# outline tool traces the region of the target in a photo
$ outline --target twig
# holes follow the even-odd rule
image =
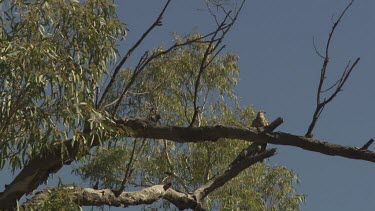
[[[323,91],[323,85],[325,81],[327,69],[329,61],[329,50],[332,39],[336,28],[344,15],[351,6],[355,0],[352,0],[347,6],[344,10],[339,17],[336,22],[334,22],[327,41],[325,51],[325,55],[323,56],[317,51],[314,41],[314,48],[317,54],[324,59],[321,70],[319,83],[317,92],[316,101],[316,108],[311,122],[305,135],[305,137],[309,137],[309,138],[313,137],[312,132],[316,124],[316,123],[324,109],[327,104],[333,100],[342,89],[342,88],[351,74],[354,68],[359,62],[360,58],[357,58],[351,66],[349,61],[343,72],[342,76],[331,86]],[[322,99],[321,94],[330,90],[334,89],[333,93],[327,98]]]
[[[133,52],[142,42],[148,35],[156,26],[161,26],[161,22],[163,15],[167,8],[171,0],[167,0],[166,5],[165,3],[164,7],[159,15],[152,25],[147,29],[136,43],[131,47],[127,53],[116,67],[113,74],[112,75],[110,81],[106,87],[100,100],[98,104],[98,106],[99,108],[102,104],[106,96],[113,85],[117,75],[120,70],[120,69],[126,61],[132,54]]]
[[[176,48],[181,47],[188,45],[192,43],[198,42],[214,33],[209,33],[208,35],[202,36],[194,39],[188,40],[182,43],[177,42],[166,50],[156,53],[154,53],[149,57],[147,52],[142,56],[137,65],[132,75],[130,80],[125,87],[122,92],[119,98],[115,100],[117,102],[116,103],[112,111],[112,117],[114,117],[119,107],[122,100],[135,81],[137,77],[145,68],[151,61],[163,55],[167,54],[171,51]]]
[[[226,15],[222,22],[220,23],[212,37],[207,47],[202,59],[199,71],[197,78],[195,82],[194,96],[193,101],[194,111],[191,122],[190,121],[189,127],[193,126],[195,122],[199,112],[199,106],[197,105],[198,97],[198,93],[201,77],[204,71],[217,55],[224,47],[224,46],[220,48],[210,61],[207,62],[208,57],[214,52],[215,52],[217,48],[221,43],[227,32],[229,31],[236,21],[238,16],[240,13],[245,1],[242,1],[242,3],[240,7],[237,11],[233,18],[230,16],[230,12],[227,12],[223,11],[227,14]],[[216,37],[220,31],[222,32],[220,37],[217,40]],[[227,26],[227,22],[226,24],[228,17],[232,20]],[[213,48],[211,47],[214,46]]]
[[[124,177],[123,179],[119,190],[113,191],[114,195],[117,197],[124,191],[126,184],[130,176],[133,171],[133,169],[131,168],[135,152],[136,145],[137,141],[137,139],[135,139],[134,142],[132,151],[131,156],[127,165]]]

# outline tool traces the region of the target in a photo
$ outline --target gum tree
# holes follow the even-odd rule
[[[325,53],[321,55],[323,62],[317,95],[317,108],[305,137],[281,132],[272,132],[284,121],[280,117],[265,127],[250,127],[256,115],[254,108],[240,106],[233,89],[239,79],[238,56],[224,51],[224,38],[235,23],[245,1],[241,1],[235,6],[219,1],[208,1],[207,8],[216,22],[216,29],[206,34],[194,33],[180,36],[175,34],[173,44],[146,51],[139,59],[132,55],[154,29],[162,26],[162,18],[171,1],[166,1],[158,17],[123,56],[119,55],[116,46],[126,35],[127,29],[116,17],[114,4],[109,0],[94,0],[82,1],[51,0],[47,1],[11,1],[2,3],[0,58],[1,125],[0,134],[1,169],[21,170],[0,194],[0,208],[12,210],[23,196],[31,193],[52,174],[58,172],[63,166],[79,160],[81,164],[74,169],[75,173],[92,184],[92,188],[73,186],[50,187],[37,193],[31,200],[19,205],[19,209],[54,209],[63,208],[76,209],[80,206],[126,206],[151,204],[163,199],[162,203],[156,205],[165,208],[193,209],[197,210],[214,209],[298,210],[305,197],[295,191],[294,185],[299,181],[294,172],[283,166],[269,165],[266,159],[276,154],[275,148],[249,153],[256,144],[286,145],[325,154],[375,162],[375,154],[367,149],[373,140],[368,141],[362,148],[342,146],[314,139],[312,131],[325,106],[340,92],[359,60],[348,64],[341,77],[327,90],[333,93],[327,98],[321,97],[326,76],[330,43],[337,25],[353,1],[348,6],[334,24],[328,38]],[[137,63],[133,66],[127,64],[130,58]]]

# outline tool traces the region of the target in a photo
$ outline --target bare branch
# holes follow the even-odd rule
[[[283,123],[283,118],[279,117],[277,119],[272,122],[268,125],[264,127],[265,131],[270,132],[274,131],[275,129]]]
[[[240,8],[238,9],[233,18],[230,16],[230,12],[226,12],[225,10],[223,11],[227,14],[223,20],[219,25],[217,29],[213,35],[207,47],[202,59],[200,66],[199,72],[197,78],[195,82],[194,91],[193,104],[194,108],[194,112],[189,127],[193,126],[195,122],[199,112],[199,108],[197,100],[198,96],[198,93],[201,77],[203,73],[208,66],[218,54],[224,47],[224,46],[220,48],[218,52],[215,53],[211,61],[207,61],[209,55],[213,54],[221,43],[227,33],[235,23],[237,19],[237,18],[240,13],[245,2],[246,1],[242,1]],[[227,23],[227,19],[230,17],[231,21],[228,25]],[[217,39],[216,36],[217,36],[220,31],[221,35]]]
[[[155,53],[150,56],[148,56],[148,52],[145,53],[142,57],[138,63],[138,64],[134,70],[130,80],[125,87],[122,92],[119,98],[115,100],[115,102],[111,103],[109,104],[113,104],[115,103],[115,105],[112,111],[112,117],[114,117],[119,107],[122,100],[135,81],[137,77],[145,68],[151,61],[163,55],[167,54],[173,50],[174,49],[188,45],[192,43],[203,42],[205,42],[204,39],[216,33],[214,32],[213,32],[206,35],[196,38],[188,40],[182,43],[177,42],[166,50],[156,53]]]
[[[119,63],[115,68],[110,80],[110,81],[106,87],[98,104],[98,108],[99,106],[100,108],[106,96],[112,87],[118,73],[123,65],[132,54],[133,52],[142,42],[148,35],[156,26],[161,26],[161,21],[164,14],[171,0],[167,0],[166,5],[165,3],[164,7],[159,15],[153,23],[140,38],[129,50]]]
[[[374,139],[371,139],[359,149],[364,150],[368,150],[369,146],[374,142]]]
[[[313,46],[315,51],[317,55],[323,59],[325,59],[325,58],[318,50],[315,43],[315,39],[313,36]]]
[[[209,4],[207,0],[206,2],[206,6],[208,10],[211,15],[211,17],[212,15],[218,27],[220,25],[217,17],[211,9],[210,5]]]
[[[312,120],[304,137],[313,137],[312,132],[320,115],[324,109],[327,104],[333,100],[342,89],[342,88],[351,74],[354,68],[359,62],[360,58],[357,58],[356,61],[350,66],[350,61],[348,63],[344,70],[342,75],[333,85],[328,88],[324,90],[322,88],[326,78],[326,74],[329,61],[329,50],[334,33],[343,16],[352,5],[355,0],[352,0],[347,6],[336,21],[334,22],[331,30],[328,37],[325,50],[325,55],[323,56],[318,52],[314,40],[313,42],[314,48],[317,54],[324,59],[321,70],[319,83],[318,86],[316,100],[316,108],[314,112]],[[325,98],[322,102],[321,94],[328,91],[333,90],[331,89],[335,89],[333,93],[327,99]],[[348,69],[349,65],[351,68]]]
[[[269,144],[294,146],[305,150],[318,152],[324,154],[334,156],[340,156],[353,159],[368,160],[366,161],[375,162],[375,153],[368,151],[362,151],[355,147],[350,147],[333,144],[327,142],[290,134],[281,132],[265,132],[266,128],[242,128],[218,125],[214,126],[192,127],[187,127],[166,126],[151,124],[142,120],[143,119],[131,118],[133,119],[122,120],[118,120],[117,123],[131,128],[133,132],[132,136],[139,137],[161,139],[165,139],[181,143],[197,143],[205,141],[215,142],[221,138],[244,140],[254,143],[261,144],[269,143]]]
[[[119,190],[113,191],[113,192],[117,198],[124,190],[129,178],[131,175],[133,171],[132,167],[134,162],[133,160],[134,158],[136,146],[137,140],[136,138],[134,141],[132,150],[130,158],[127,164],[127,166],[125,172],[124,177],[123,179]]]

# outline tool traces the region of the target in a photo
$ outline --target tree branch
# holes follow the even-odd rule
[[[352,0],[347,6],[336,21],[334,22],[331,30],[329,34],[325,49],[325,56],[321,55],[317,50],[314,40],[313,41],[314,48],[317,54],[324,59],[321,70],[316,99],[316,108],[314,112],[312,120],[304,137],[309,137],[309,138],[313,137],[312,132],[322,112],[327,104],[333,100],[342,89],[347,80],[355,67],[361,58],[357,58],[355,62],[350,66],[350,60],[348,63],[343,72],[342,76],[331,86],[323,91],[323,85],[325,81],[326,77],[327,69],[329,61],[329,50],[334,33],[336,28],[340,22],[342,18],[347,11],[353,4],[354,0]],[[322,101],[321,94],[330,90],[335,88],[332,94],[327,98]]]
[[[286,133],[282,132],[267,132],[267,128],[243,128],[218,125],[214,126],[194,127],[187,127],[165,126],[159,125],[144,118],[133,118],[131,119],[116,120],[117,127],[125,128],[129,128],[132,132],[126,135],[138,138],[165,139],[181,143],[197,143],[205,141],[215,142],[222,138],[242,140],[258,144],[265,144],[286,145],[333,156],[339,156],[354,159],[370,161],[375,163],[375,153],[369,150],[362,150],[356,147],[343,146],[322,141]],[[69,164],[73,159],[77,159],[76,154],[78,148],[76,144],[73,149],[69,151],[69,156],[63,156],[61,150],[61,146],[58,146],[54,149],[46,157],[34,159],[28,162],[22,170],[12,182],[11,184],[7,185],[4,191],[0,193],[0,209],[9,209],[15,206],[17,201],[25,194],[31,193],[34,190],[42,183],[46,181],[50,173],[56,172],[64,165]],[[68,146],[71,140],[64,143]],[[100,143],[94,142],[94,146]]]
[[[242,1],[240,8],[238,9],[233,18],[231,18],[230,13],[231,12],[226,12],[226,15],[222,22],[219,24],[210,41],[203,56],[200,66],[197,78],[195,82],[193,102],[194,110],[193,114],[192,119],[189,126],[192,127],[194,124],[197,118],[199,112],[201,112],[198,105],[198,98],[198,93],[201,77],[204,71],[220,52],[225,46],[226,45],[222,46],[217,52],[216,50],[221,43],[225,36],[229,31],[236,21],[238,16],[240,13],[245,2],[246,1]],[[212,60],[208,60],[210,54],[211,55],[212,54],[215,53],[211,59]],[[228,25],[227,23],[227,19],[230,17],[231,21]],[[220,31],[221,35],[217,38],[215,37],[217,36]]]
[[[112,75],[110,81],[106,87],[100,100],[97,106],[100,108],[106,96],[109,92],[111,88],[112,87],[118,73],[123,65],[133,52],[142,42],[155,27],[161,25],[161,21],[164,14],[171,0],[167,0],[167,1],[159,15],[153,23],[139,39],[129,50],[116,67],[113,74]]]
[[[187,40],[185,42],[181,43],[176,42],[176,43],[167,49],[163,51],[156,53],[154,53],[150,56],[148,56],[148,52],[144,53],[144,54],[139,61],[138,65],[136,67],[133,72],[129,82],[126,85],[122,91],[118,99],[106,106],[104,107],[106,107],[115,103],[115,105],[113,109],[112,110],[112,117],[114,117],[118,109],[123,98],[124,98],[128,91],[134,83],[137,77],[145,68],[150,62],[157,58],[170,52],[174,49],[188,45],[192,43],[199,42],[200,42],[206,38],[206,37],[210,36],[215,33],[213,32],[203,36],[202,36],[198,38]]]
[[[272,156],[276,154],[276,149],[269,149],[271,150],[266,150],[266,151],[255,156],[245,158],[238,163],[237,163],[231,168],[226,171],[221,175],[209,181],[194,191],[194,195],[196,196],[198,202],[200,202],[209,194],[222,186],[230,180],[235,177],[244,170],[254,164]]]
[[[177,207],[182,209],[193,208],[195,207],[196,202],[192,195],[181,193],[174,190],[165,185],[155,185],[138,191],[130,192],[122,192],[117,198],[110,189],[97,190],[90,188],[83,188],[74,186],[62,187],[65,191],[69,191],[69,195],[73,198],[75,203],[79,206],[100,206],[105,205],[119,207],[126,207],[140,205],[151,204],[160,200],[161,199],[165,199],[176,205]],[[28,210],[40,208],[49,198],[53,194],[62,188],[47,188],[42,191],[37,193],[33,198],[26,202],[21,207],[21,209]]]
[[[374,139],[370,139],[367,143],[366,141],[366,144],[365,144],[359,149],[364,150],[368,150],[368,148],[374,141]]]
[[[339,156],[353,159],[366,160],[371,162],[375,162],[375,153],[370,151],[363,151],[358,148],[333,144],[327,142],[281,132],[266,132],[266,128],[243,128],[228,126],[217,125],[215,126],[190,127],[163,126],[150,123],[142,118],[131,118],[133,119],[119,120],[115,121],[120,125],[131,128],[133,136],[138,137],[158,139],[165,139],[181,143],[197,143],[205,141],[215,142],[221,138],[234,139],[243,140],[259,144],[264,144],[287,145],[301,148],[305,150],[317,152],[328,155],[335,156]]]
[[[42,207],[49,199],[53,194],[62,189],[69,192],[69,197],[79,206],[100,206],[105,205],[119,207],[126,207],[138,205],[152,204],[162,199],[168,200],[170,202],[180,209],[185,209],[204,210],[202,206],[201,202],[207,195],[223,185],[236,176],[245,169],[256,163],[276,154],[276,149],[270,149],[256,156],[246,158],[229,170],[226,171],[221,175],[209,181],[193,192],[195,193],[184,193],[178,192],[169,187],[171,185],[155,185],[138,191],[130,192],[122,192],[117,195],[113,193],[113,191],[109,189],[98,190],[90,188],[84,188],[73,186],[58,188],[48,188],[35,194],[36,195],[21,206],[21,210],[29,210]]]

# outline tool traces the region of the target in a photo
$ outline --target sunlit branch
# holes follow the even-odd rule
[[[336,29],[342,18],[347,11],[353,4],[354,0],[352,0],[347,6],[336,21],[334,22],[331,30],[329,34],[325,49],[325,55],[320,54],[316,48],[314,40],[313,41],[314,48],[316,52],[320,57],[324,59],[321,70],[319,83],[318,86],[316,100],[316,108],[314,112],[312,120],[305,135],[307,137],[313,137],[312,132],[318,120],[326,105],[333,100],[342,89],[347,80],[350,76],[355,67],[361,58],[357,58],[351,66],[349,61],[342,74],[340,78],[331,86],[324,90],[323,87],[326,77],[327,69],[329,62],[329,51],[333,35]],[[321,94],[330,90],[334,89],[333,93],[327,98],[322,99]]]

